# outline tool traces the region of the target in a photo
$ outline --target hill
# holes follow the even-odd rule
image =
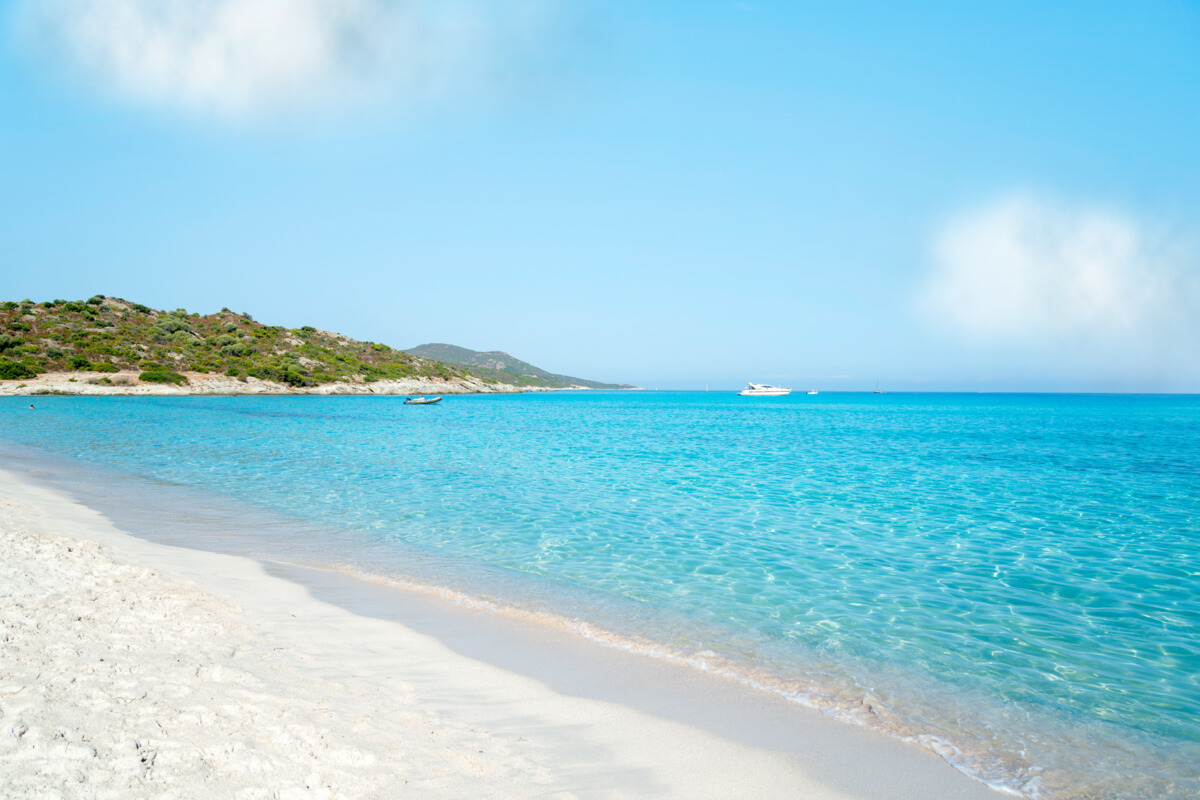
[[[312,387],[334,383],[354,385],[403,380],[481,383],[465,369],[407,354],[383,344],[364,342],[307,326],[295,329],[264,325],[227,308],[206,316],[181,309],[163,312],[119,298],[97,295],[85,301],[0,302],[0,380],[30,379],[42,373],[81,372],[96,373],[139,372],[140,381],[180,385],[189,381],[182,373],[223,376],[243,381],[252,378],[289,388]],[[112,383],[102,376],[92,382]]]
[[[413,356],[468,368],[473,373],[482,377],[521,386],[547,386],[555,388],[632,389],[637,387],[627,384],[610,384],[551,373],[514,357],[502,351],[490,351],[482,352],[444,343],[428,343],[404,351]]]

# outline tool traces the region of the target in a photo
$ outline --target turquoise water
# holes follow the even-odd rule
[[[37,411],[23,411],[29,399],[0,397],[0,437],[60,455],[252,503],[323,527],[291,541],[277,530],[244,532],[246,550],[265,555],[448,586],[510,606],[590,622],[592,636],[725,672],[802,702],[925,744],[980,780],[1032,797],[1195,797],[1200,786],[1200,398],[1152,396],[832,395],[742,399],[730,393],[565,393],[448,398],[438,407],[404,407],[401,398],[36,398]]]

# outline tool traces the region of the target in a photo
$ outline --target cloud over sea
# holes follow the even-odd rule
[[[932,238],[930,268],[920,295],[920,306],[927,316],[970,346],[1025,350],[1043,360],[1078,359],[1105,364],[1113,372],[1197,372],[1191,353],[1200,339],[1200,261],[1193,237],[1176,227],[1111,207],[1067,202],[1028,192],[1006,194],[948,218]]]

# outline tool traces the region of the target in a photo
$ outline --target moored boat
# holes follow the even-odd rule
[[[442,399],[442,396],[432,397],[426,397],[422,396],[420,397],[407,397],[404,402],[404,404],[411,404],[418,405],[439,403]]]

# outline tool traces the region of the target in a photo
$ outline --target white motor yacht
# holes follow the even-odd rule
[[[749,383],[746,388],[739,392],[739,396],[748,396],[771,397],[785,396],[791,393],[791,388],[783,388],[770,385]]]

